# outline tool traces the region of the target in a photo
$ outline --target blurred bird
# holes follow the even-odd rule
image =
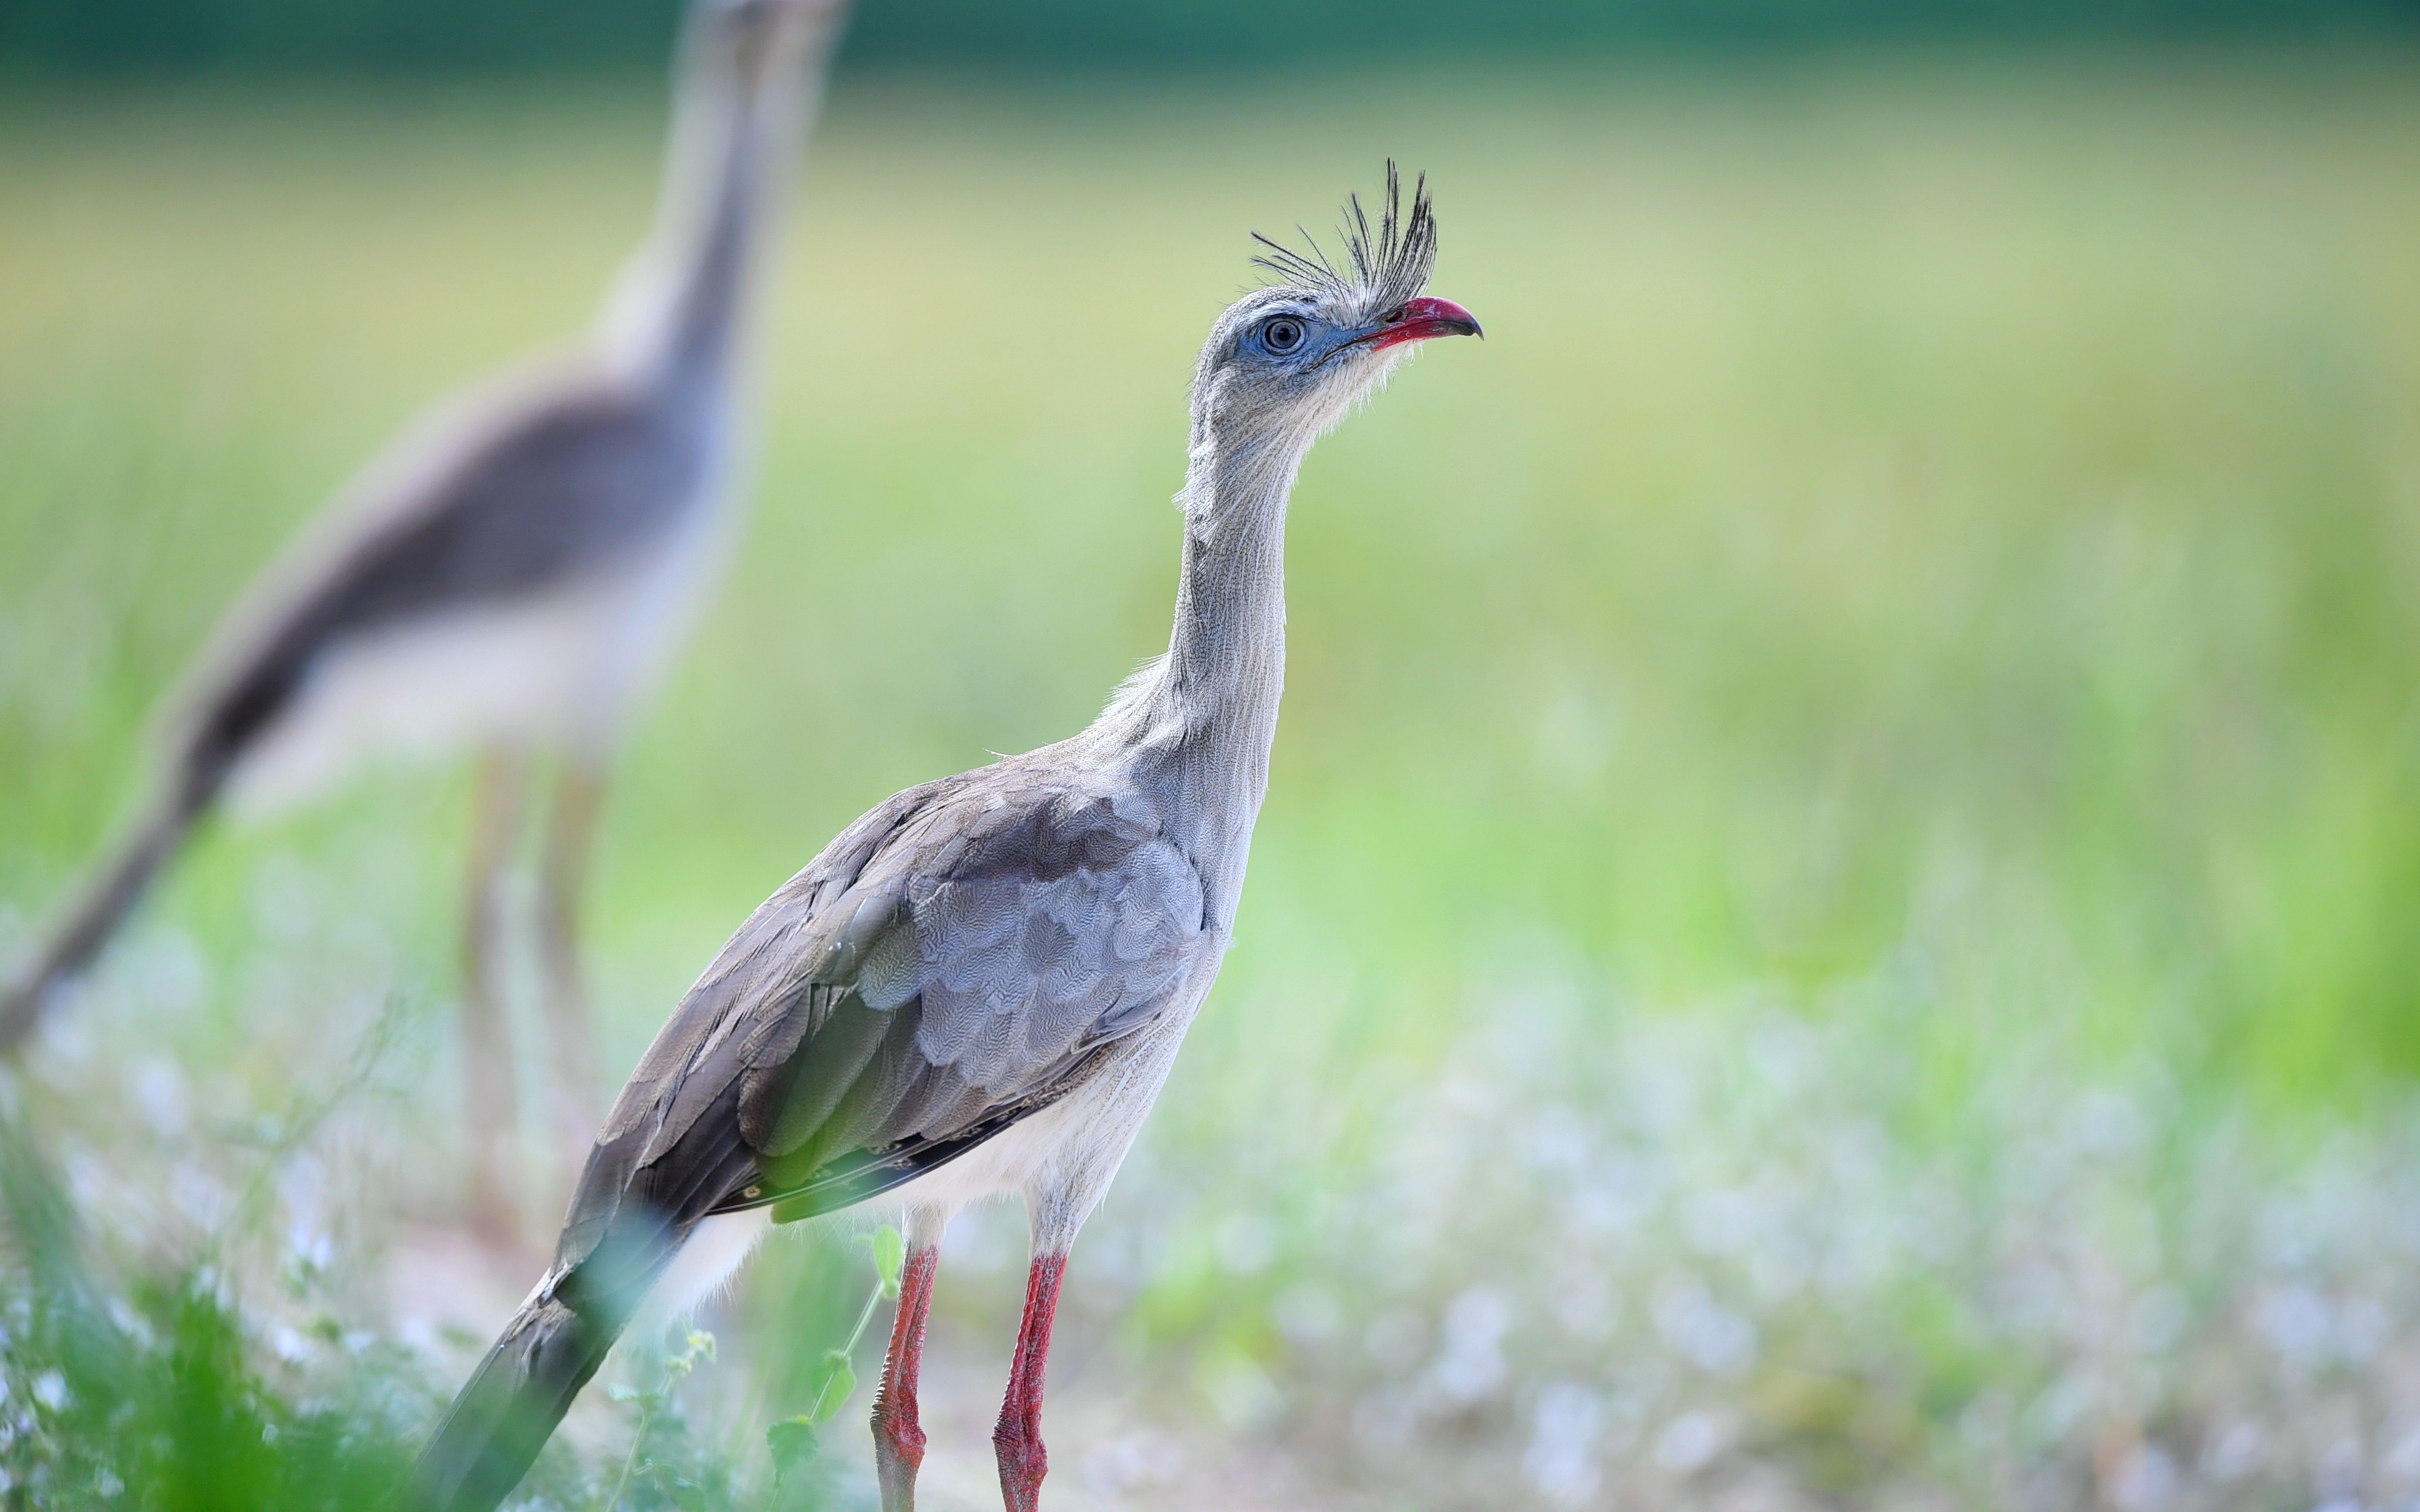
[[[60,984],[85,967],[198,819],[219,802],[252,811],[305,797],[370,749],[483,751],[464,921],[462,1039],[477,1221],[501,1238],[513,1225],[506,1176],[518,1117],[502,986],[501,888],[537,752],[560,759],[540,874],[539,945],[559,1120],[573,1150],[594,1135],[597,1070],[576,942],[579,891],[610,754],[719,565],[734,520],[744,356],[792,154],[819,92],[845,0],[696,0],[685,26],[669,164],[654,233],[623,276],[593,336],[566,354],[441,407],[365,471],[324,522],[232,614],[174,705],[157,792],[0,1002],[0,1046],[21,1042]]]
[[[1022,1324],[994,1444],[1007,1506],[1032,1512],[1047,1463],[1038,1424],[1051,1326],[1068,1249],[1125,1156],[1227,950],[1278,717],[1283,662],[1282,538],[1288,497],[1305,454],[1420,340],[1480,331],[1461,306],[1420,295],[1435,255],[1435,226],[1423,183],[1404,217],[1392,164],[1379,226],[1349,206],[1345,268],[1267,242],[1260,263],[1283,281],[1246,296],[1218,320],[1195,371],[1180,586],[1170,651],[1130,679],[1090,729],[1069,740],[896,795],[856,822],[743,924],[674,1012],[609,1114],[569,1211],[553,1262],[458,1396],[416,1470],[421,1502],[452,1512],[492,1508],[511,1491],[651,1287],[675,1313],[725,1279],[772,1224],[828,1213],[883,1195],[906,1207],[909,1252],[873,1426],[885,1512],[909,1509],[925,1439],[918,1421],[917,1372],[941,1232],[966,1202],[1017,1192],[1029,1205],[1032,1255]]]

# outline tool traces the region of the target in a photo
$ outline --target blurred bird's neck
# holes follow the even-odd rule
[[[821,91],[821,39],[814,39],[798,61],[766,67],[753,76],[734,72],[727,64],[691,57],[677,87],[672,142],[654,230],[621,279],[605,316],[608,340],[636,368],[677,386],[715,388],[729,375],[746,335],[771,232],[777,225],[799,136]]]

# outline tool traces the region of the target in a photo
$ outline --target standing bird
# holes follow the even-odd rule
[[[684,998],[621,1093],[592,1152],[550,1268],[462,1390],[418,1464],[416,1491],[426,1507],[485,1512],[509,1494],[651,1287],[679,1309],[725,1278],[772,1224],[830,1212],[884,1195],[906,1206],[909,1252],[873,1426],[885,1512],[908,1512],[924,1443],[916,1403],[918,1365],[940,1235],[968,1201],[1018,1192],[1030,1209],[1032,1257],[1022,1324],[995,1443],[1007,1507],[1032,1512],[1047,1463],[1039,1425],[1046,1355],[1066,1254],[1149,1110],[1228,948],[1278,717],[1283,662],[1282,546],[1287,500],[1305,454],[1419,340],[1480,331],[1460,305],[1419,295],[1435,260],[1435,228],[1423,181],[1405,218],[1392,164],[1375,234],[1357,200],[1348,207],[1345,270],[1267,241],[1260,263],[1284,282],[1247,295],[1217,321],[1194,376],[1181,580],[1169,652],[1129,680],[1090,729],[1069,740],[898,794],[855,823],[752,916]]]
[[[500,889],[537,752],[560,760],[540,872],[539,943],[560,1119],[571,1148],[583,1150],[594,1132],[597,1061],[577,951],[578,896],[605,770],[621,731],[656,679],[717,565],[734,520],[745,353],[793,153],[819,92],[845,0],[696,0],[685,27],[670,160],[655,230],[618,285],[595,334],[570,352],[440,408],[363,473],[332,514],[232,615],[177,702],[157,793],[0,1002],[0,1047],[21,1042],[60,984],[84,969],[197,821],[220,801],[254,810],[308,794],[369,748],[484,751],[465,914],[462,1032],[476,1219],[500,1238],[513,1224],[506,1176],[517,1117],[502,984]]]

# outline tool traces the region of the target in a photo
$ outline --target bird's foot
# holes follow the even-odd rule
[[[1037,1512],[1039,1489],[1047,1470],[1047,1456],[1037,1420],[1004,1414],[993,1434],[1006,1512]]]
[[[874,1423],[877,1476],[879,1485],[882,1512],[913,1512],[915,1481],[925,1452],[926,1434],[918,1423],[912,1399],[903,1409],[888,1399],[877,1401]]]
[[[1047,1458],[1040,1429],[1047,1352],[1066,1257],[1063,1252],[1038,1254],[1032,1259],[1025,1309],[1005,1400],[993,1436],[1007,1512],[1037,1512],[1039,1489],[1047,1470]]]
[[[918,1382],[926,1323],[938,1257],[938,1251],[929,1242],[907,1252],[900,1278],[900,1298],[880,1386],[876,1398],[872,1423],[882,1512],[913,1512],[915,1480],[924,1454],[926,1436],[919,1421]]]

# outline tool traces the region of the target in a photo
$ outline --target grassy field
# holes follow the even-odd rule
[[[1628,71],[990,87],[896,78],[844,86],[806,172],[771,336],[759,506],[747,552],[620,777],[600,856],[594,962],[619,1069],[738,918],[861,809],[896,787],[1069,733],[1166,633],[1189,360],[1212,316],[1249,280],[1247,230],[1318,226],[1392,154],[1431,173],[1445,230],[1435,289],[1472,307],[1490,336],[1431,354],[1311,459],[1293,510],[1290,690],[1236,950],[1134,1162],[1080,1250],[1055,1495],[1064,1506],[2381,1506],[2420,1492],[2420,1190],[2410,1086],[2420,1048],[2420,59],[2155,56],[1881,60]],[[233,594],[374,445],[446,386],[577,327],[645,219],[659,118],[645,90],[339,86],[0,95],[0,950],[22,937],[140,783],[146,713]],[[385,1256],[451,1215],[450,920],[467,796],[461,773],[397,770],[274,827],[211,830],[10,1095],[54,1150],[104,1275],[170,1274],[207,1259],[239,1344],[287,1400],[349,1403],[408,1436],[453,1367],[394,1289]],[[777,1252],[718,1324],[733,1382],[862,1290],[839,1241]],[[1016,1221],[996,1214],[954,1238],[939,1306],[977,1425],[1014,1317]],[[763,1417],[807,1389],[794,1366],[695,1394],[691,1452],[757,1496]],[[552,1469],[556,1497],[599,1505],[629,1443],[624,1413]],[[978,1503],[981,1431],[935,1452],[940,1507]],[[0,1458],[21,1479],[73,1415],[27,1408]],[[864,1496],[851,1431],[828,1494]],[[12,1401],[40,1376],[20,1326]]]

